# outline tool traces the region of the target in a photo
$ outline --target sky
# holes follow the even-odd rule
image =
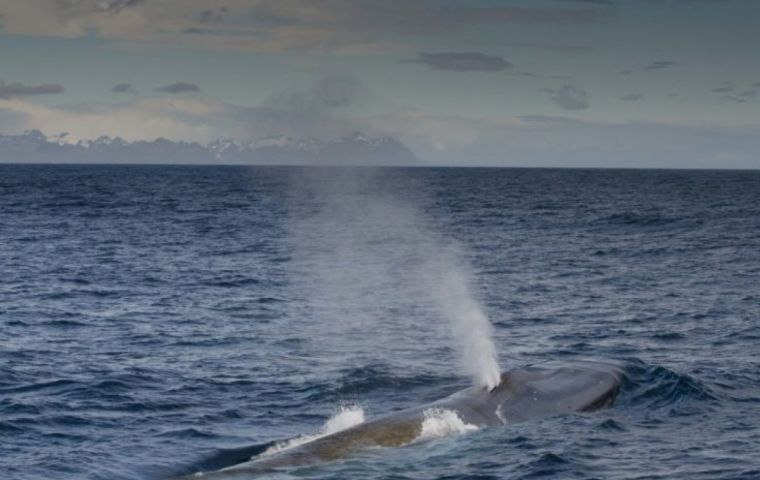
[[[575,167],[760,168],[760,0],[95,0],[0,0],[0,134],[17,134],[34,128],[73,143],[106,135],[130,140],[163,138],[206,143],[222,137],[245,141],[272,135],[332,139],[355,132],[396,137],[429,165]]]

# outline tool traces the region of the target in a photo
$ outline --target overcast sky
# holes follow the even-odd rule
[[[274,134],[330,138],[356,131],[396,137],[431,165],[760,168],[760,0],[77,0],[0,0],[0,134],[13,134],[36,128],[50,135],[67,132],[70,143],[109,134],[130,140],[163,137],[204,143],[220,137],[246,140]]]

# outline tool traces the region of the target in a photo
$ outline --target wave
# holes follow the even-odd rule
[[[276,454],[311,442],[318,439],[347,429],[364,423],[365,419],[364,411],[361,407],[354,405],[349,406],[342,406],[338,413],[329,418],[317,433],[309,435],[302,435],[282,442],[278,442],[268,448],[260,455],[261,457]]]
[[[600,224],[624,225],[633,226],[659,226],[672,224],[684,219],[677,217],[668,216],[660,213],[648,213],[627,211],[629,212],[620,212],[598,218],[593,222]]]
[[[692,213],[687,213],[683,215],[676,214],[672,212],[668,213],[660,211],[620,211],[615,213],[604,214],[588,220],[588,226],[596,228],[613,228],[626,230],[631,229],[659,230],[678,229],[695,229],[705,226],[705,219],[698,216]]]
[[[648,365],[639,360],[628,365],[624,381],[620,403],[634,409],[645,409],[649,411],[665,410],[669,415],[686,415],[702,412],[716,403],[720,400],[719,395],[706,384],[691,375],[679,373],[662,366]]]
[[[210,280],[202,282],[201,285],[207,287],[230,288],[235,288],[251,286],[260,284],[261,280],[257,278],[247,277],[240,275],[239,275],[226,278]]]
[[[199,461],[177,468],[168,468],[161,478],[178,476],[218,470],[247,462],[255,458],[261,458],[277,454],[360,424],[364,422],[364,412],[361,407],[354,405],[345,405],[340,407],[339,411],[325,422],[318,432],[308,435],[301,435],[290,439],[256,444],[242,447],[216,450],[209,454]],[[176,434],[185,435],[189,434],[194,437],[204,437],[208,435],[193,429],[186,429],[170,432],[170,437]]]

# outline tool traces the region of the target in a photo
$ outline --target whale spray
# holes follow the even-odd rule
[[[385,350],[383,361],[397,362],[399,368],[410,364],[405,359],[420,359],[417,345],[432,344],[431,339],[452,346],[458,353],[462,372],[470,376],[476,385],[491,388],[498,384],[500,376],[489,319],[473,290],[473,276],[462,247],[452,240],[443,237],[433,216],[426,213],[433,198],[404,171],[365,169],[314,169],[303,174],[293,183],[290,212],[289,236],[293,257],[293,272],[310,318],[304,320],[302,327],[320,335],[319,346],[342,358],[347,358],[351,350],[366,346],[363,359]],[[368,335],[384,349],[365,342]],[[431,318],[444,318],[445,322],[427,321]]]

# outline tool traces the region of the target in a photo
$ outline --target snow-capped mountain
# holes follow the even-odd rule
[[[267,136],[248,142],[242,142],[232,139],[218,139],[206,145],[162,139],[128,142],[119,137],[105,137],[73,143],[68,142],[65,134],[47,136],[35,129],[20,135],[0,135],[0,162],[79,163],[137,163],[291,165],[398,166],[421,165],[419,159],[401,143],[391,137],[372,138],[360,133],[355,133],[345,137],[329,140],[283,136]]]

